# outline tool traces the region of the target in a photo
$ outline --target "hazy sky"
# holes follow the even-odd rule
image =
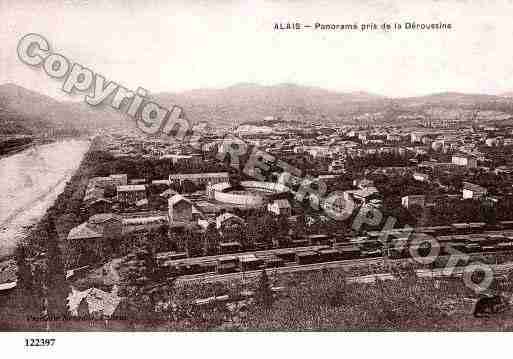
[[[11,82],[57,97],[67,98],[60,89],[62,82],[50,78],[40,69],[31,68],[17,60],[16,46],[21,36],[32,32],[44,35],[49,41],[54,51],[132,89],[142,86],[152,92],[173,91],[206,87],[223,87],[242,82],[254,82],[267,85],[288,82],[343,91],[363,90],[390,96],[407,96],[446,91],[497,93],[513,90],[513,3],[509,1],[382,1],[360,0],[318,1],[137,1],[132,0],[96,1],[80,1],[0,0],[0,83]],[[400,22],[436,23],[440,21],[451,23],[454,30],[446,31],[359,32],[321,31],[280,32],[273,30],[273,23],[286,21],[308,23]]]

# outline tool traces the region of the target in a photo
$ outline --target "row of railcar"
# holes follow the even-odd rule
[[[483,222],[459,223],[454,223],[450,225],[425,227],[405,228],[399,228],[381,231],[369,231],[360,237],[353,237],[343,233],[319,234],[311,234],[298,237],[284,236],[276,239],[275,244],[269,243],[258,243],[255,250],[270,250],[274,248],[295,248],[322,245],[332,246],[341,243],[350,243],[358,241],[364,246],[373,241],[382,241],[387,238],[394,237],[408,237],[412,233],[422,233],[427,234],[433,237],[457,235],[465,235],[478,234],[488,231],[496,231],[513,230],[513,221],[500,221],[493,225],[490,225]],[[239,242],[219,243],[219,254],[227,254],[236,255],[243,252],[243,248]],[[365,253],[367,257],[378,256],[380,249],[376,246],[373,248],[362,248],[362,253]]]
[[[434,237],[452,235],[459,235],[480,233],[491,228],[484,223],[480,222],[478,223],[456,223],[444,226],[420,227],[412,227],[398,228],[381,231],[377,230],[373,231],[368,231],[365,235],[372,239],[395,237],[400,237],[404,236],[407,237],[413,233],[422,233],[430,235]],[[495,226],[494,229],[498,227]]]
[[[347,245],[338,247],[322,246],[318,249],[314,250],[305,250],[297,249],[279,250],[272,254],[267,254],[264,256],[260,256],[252,254],[237,256],[230,256],[219,258],[217,261],[216,272],[220,274],[258,270],[266,268],[275,268],[287,265],[303,265],[361,258],[361,252],[357,245]]]
[[[160,266],[166,269],[169,275],[188,275],[212,273],[223,274],[259,270],[266,268],[275,268],[287,265],[302,265],[353,259],[359,259],[366,255],[366,251],[362,252],[360,246],[353,244],[346,245],[322,246],[313,247],[317,249],[299,248],[288,248],[275,250],[270,253],[261,254],[227,255],[207,260],[202,259],[181,261],[173,260],[172,261],[164,260],[159,262]],[[181,254],[174,257],[182,258]]]
[[[354,237],[343,233],[325,234],[316,234],[304,235],[299,238],[293,239],[289,239],[287,243],[289,247],[297,247],[313,245],[331,245],[335,243],[339,243],[352,242],[355,238],[360,239],[364,238],[372,240],[377,240],[380,238],[391,236],[407,236],[412,233],[424,233],[436,237],[441,236],[456,235],[479,234],[488,231],[496,231],[513,230],[513,221],[500,221],[495,224],[489,224],[482,222],[456,223],[441,226],[419,227],[399,228],[381,231],[378,230],[365,232],[362,237]]]
[[[419,227],[400,228],[382,231],[371,231],[367,232],[367,235],[373,237],[378,237],[384,235],[392,235],[404,233],[410,233],[414,232],[419,233],[425,233],[434,236],[460,235],[471,234],[478,234],[487,231],[496,231],[513,230],[513,221],[499,221],[494,224],[489,224],[482,222],[456,223],[441,226]]]
[[[463,253],[474,253],[513,250],[513,235],[509,235],[483,232],[478,234],[456,235],[420,238],[418,241],[408,238],[404,238],[392,239],[387,246],[388,255],[392,258],[404,258],[412,256],[412,253],[419,256],[438,255],[447,255]]]
[[[296,253],[296,264],[309,264],[327,262],[345,260],[358,259],[362,258],[362,252],[360,248],[356,245],[346,245],[342,246],[336,246],[323,248],[316,251],[304,251]]]
[[[363,236],[349,238],[341,234],[328,235],[326,234],[308,235],[289,241],[290,247],[270,250],[263,253],[249,254],[233,253],[214,259],[188,259],[180,263],[180,259],[186,259],[186,254],[180,253],[166,255],[166,259],[160,264],[175,275],[189,275],[205,273],[215,273],[219,274],[260,270],[264,268],[273,268],[289,265],[303,265],[334,261],[371,258],[381,257],[384,253],[391,258],[408,258],[414,252],[421,256],[432,255],[449,255],[456,252],[465,253],[470,253],[507,250],[513,250],[513,221],[504,221],[492,226],[481,223],[459,223],[448,226],[443,226],[402,229],[395,229],[384,232],[378,231],[369,231]],[[411,240],[420,236],[427,237],[415,242]],[[174,263],[170,265],[164,264],[170,261]],[[383,238],[387,243],[385,248]]]

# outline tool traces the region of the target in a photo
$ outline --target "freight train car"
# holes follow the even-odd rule
[[[238,263],[238,258],[234,256],[228,256],[217,259],[217,263],[216,270],[218,274],[223,274],[236,272],[239,268]]]
[[[300,252],[296,252],[296,263],[300,265],[317,263],[319,260],[319,256],[317,252],[313,251],[304,251]]]
[[[284,260],[275,255],[271,255],[273,256],[268,257],[265,261],[266,268],[275,268],[284,266],[285,264]]]
[[[264,268],[265,264],[263,259],[257,257],[253,254],[250,254],[246,255],[238,256],[239,268],[242,271],[246,271],[259,270],[263,268]]]
[[[342,257],[340,252],[338,250],[334,249],[322,249],[318,251],[317,252],[319,257],[319,261],[323,262],[336,261],[341,260]]]
[[[346,245],[342,246],[337,246],[337,249],[340,253],[340,257],[345,260],[352,259],[356,259],[360,258],[361,253],[360,248],[356,245]]]

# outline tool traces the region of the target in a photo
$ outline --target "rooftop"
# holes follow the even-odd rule
[[[145,185],[119,185],[121,186],[117,186],[117,191],[120,192],[140,191],[145,191],[146,189]]]
[[[69,295],[68,300],[70,311],[73,315],[77,316],[80,303],[85,300],[88,306],[89,312],[90,314],[97,313],[104,316],[110,317],[115,311],[121,300],[120,297],[113,293],[109,293],[93,287],[83,291],[72,290],[72,293]]]
[[[468,182],[463,182],[463,189],[472,191],[481,192],[486,191],[486,188],[479,185]]]
[[[91,224],[99,224],[104,223],[111,220],[121,220],[120,216],[113,213],[100,213],[102,214],[97,214],[90,217],[88,221]]]
[[[95,238],[102,238],[103,234],[92,229],[88,227],[87,222],[85,222],[71,229],[68,235],[68,240],[86,239]]]
[[[175,174],[169,175],[169,179],[193,179],[197,178],[214,177],[229,177],[229,173],[227,172],[216,172],[212,173],[203,173],[183,174]]]

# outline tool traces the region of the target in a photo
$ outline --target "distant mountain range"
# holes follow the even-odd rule
[[[513,114],[513,93],[500,96],[446,92],[417,97],[403,98],[390,98],[365,92],[356,92],[342,93],[319,88],[287,84],[265,86],[249,83],[243,83],[221,89],[203,89],[186,91],[178,93],[157,93],[150,96],[162,106],[171,108],[173,104],[182,106],[191,122],[207,121],[213,126],[225,128],[233,127],[243,123],[262,120],[265,116],[280,116],[284,121],[317,122],[328,121],[336,123],[347,121],[356,116],[379,114],[384,121],[396,121],[399,115],[419,114],[433,107],[452,110],[457,109],[471,110],[475,109],[500,111]],[[28,134],[39,135],[45,132],[56,134],[78,134],[91,133],[98,129],[123,126],[128,126],[125,115],[107,106],[103,108],[92,107],[83,102],[63,102],[13,84],[0,85],[0,134]]]
[[[495,101],[504,102],[505,100],[504,96],[499,96],[483,94],[472,94],[453,92],[441,92],[418,97],[401,98],[399,101],[404,104],[408,104],[419,103],[423,105],[449,105],[456,106],[481,104]]]
[[[94,108],[82,102],[62,102],[14,84],[5,84],[0,86],[0,134],[22,134],[38,136],[46,135],[53,136],[65,135],[63,136],[86,134],[96,129],[121,123],[121,116],[117,113],[110,109]]]
[[[271,115],[293,120],[321,120],[327,116],[337,116],[344,112],[367,108],[367,106],[378,107],[386,101],[385,97],[364,92],[341,93],[320,88],[301,86],[293,84],[282,84],[271,86],[265,86],[249,83],[244,83],[221,89],[208,89],[192,90],[179,93],[159,93],[154,96],[161,104],[179,103],[190,117],[198,121],[209,121],[229,127],[248,121],[257,121],[267,116]]]
[[[513,115],[513,101],[507,96],[498,96],[482,94],[469,94],[453,92],[445,92],[416,97],[402,98],[390,98],[366,92],[355,92],[343,93],[312,87],[308,87],[291,84],[282,84],[271,86],[265,86],[249,83],[244,83],[221,89],[207,89],[187,91],[179,93],[159,93],[154,96],[161,104],[176,103],[182,105],[193,120],[213,122],[226,127],[233,127],[243,123],[253,123],[270,115],[281,118],[285,121],[306,121],[342,123],[347,122],[356,117],[376,118],[383,122],[396,123],[398,117],[413,117],[427,113],[435,109],[437,114],[446,114],[449,118],[455,113],[474,110],[502,112]]]

